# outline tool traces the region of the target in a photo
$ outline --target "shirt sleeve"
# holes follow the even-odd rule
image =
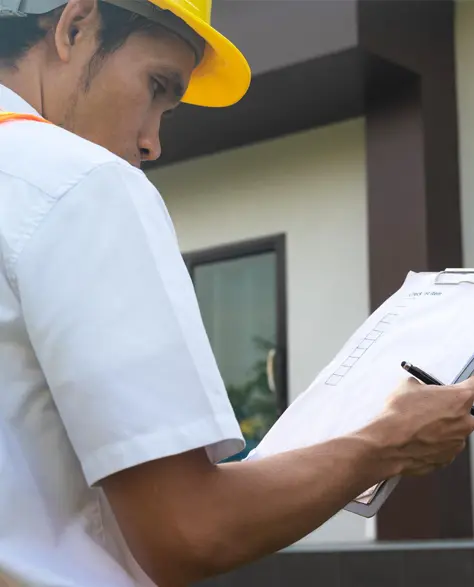
[[[90,485],[116,472],[145,462],[206,446],[210,460],[216,462],[243,450],[244,442],[205,332],[191,280],[182,259],[172,225],[161,197],[142,172],[117,162],[97,168],[56,201],[25,247],[17,262],[16,278],[27,330],[66,430]]]

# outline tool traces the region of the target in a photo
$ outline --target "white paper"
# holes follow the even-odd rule
[[[408,375],[401,367],[401,361],[407,361],[427,371],[445,383],[453,382],[474,353],[474,283],[463,282],[456,285],[436,284],[436,273],[409,273],[402,288],[373,313],[348,341],[334,359],[316,378],[309,388],[292,403],[247,459],[256,459],[326,441],[355,431],[363,427],[380,414],[393,391]],[[361,502],[371,500],[370,492]]]

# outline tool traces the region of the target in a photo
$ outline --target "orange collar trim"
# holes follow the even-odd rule
[[[49,124],[53,124],[40,116],[32,114],[25,114],[9,112],[0,111],[0,124],[11,121],[20,120],[24,120],[35,121]]]

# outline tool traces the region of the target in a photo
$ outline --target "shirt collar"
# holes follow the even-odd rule
[[[39,116],[39,113],[29,104],[22,98],[17,94],[5,86],[0,83],[0,109],[6,111],[18,113],[23,114],[31,114]]]

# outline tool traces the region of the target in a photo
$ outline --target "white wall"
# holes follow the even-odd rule
[[[455,23],[456,45],[457,93],[458,98],[459,142],[462,224],[464,259],[464,267],[474,268],[474,2],[470,0],[457,1],[456,6],[456,18]],[[470,447],[471,465],[471,482],[474,494],[474,439],[471,439]]]
[[[181,248],[185,252],[283,232],[287,234],[287,257],[289,386],[290,400],[294,398],[308,386],[316,374],[331,358],[352,331],[364,320],[368,313],[368,261],[364,121],[358,119],[340,124],[168,167],[148,174],[165,199],[176,227]],[[311,541],[321,542],[363,540],[373,537],[374,523],[344,512],[338,515],[310,537]]]

